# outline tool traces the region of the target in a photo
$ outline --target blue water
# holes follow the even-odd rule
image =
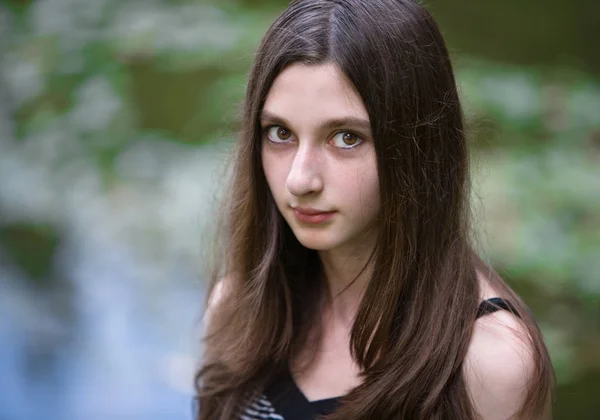
[[[61,252],[62,268],[59,273],[70,278],[71,288],[41,290],[28,286],[18,271],[5,264],[0,273],[1,296],[0,301],[0,420],[81,420],[130,419],[159,420],[192,418],[192,376],[197,339],[196,318],[203,300],[202,291],[192,269],[176,265],[154,275],[155,282],[145,281],[144,276],[148,271],[130,250],[113,243],[94,243],[90,240],[85,243],[74,242]]]

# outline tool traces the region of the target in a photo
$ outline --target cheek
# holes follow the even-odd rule
[[[376,170],[369,174],[365,181],[365,187],[368,191],[369,198],[373,201],[373,204],[379,207],[380,199],[380,188],[379,183],[378,174]]]
[[[371,214],[378,212],[380,205],[380,195],[378,177],[376,171],[364,173],[360,176],[359,183],[360,186],[359,191],[362,211],[366,213]]]
[[[379,210],[380,202],[379,185],[377,171],[372,169],[369,165],[360,165],[360,168],[347,168],[343,171],[338,171],[338,176],[335,177],[335,184],[336,196],[342,202],[346,212],[353,218],[357,218],[362,221],[373,218]]]
[[[279,201],[278,197],[281,193],[282,189],[285,185],[286,179],[287,178],[286,165],[284,160],[275,156],[272,153],[264,152],[262,154],[262,163],[263,169],[267,182],[272,194],[276,201]]]
[[[358,186],[356,199],[360,201],[360,206],[361,212],[370,214],[377,211],[380,206],[380,197],[379,182],[374,153],[373,154],[366,156],[365,163],[356,174],[355,183]]]

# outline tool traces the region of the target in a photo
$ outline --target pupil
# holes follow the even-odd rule
[[[278,131],[278,136],[282,139],[287,139],[289,136],[289,131],[283,128],[280,128]]]
[[[345,143],[348,144],[352,145],[353,144],[356,142],[356,139],[354,135],[350,133],[345,133],[343,138]]]

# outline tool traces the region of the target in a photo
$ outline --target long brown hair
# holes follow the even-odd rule
[[[476,419],[462,371],[475,320],[480,295],[476,270],[493,273],[488,280],[513,304],[527,331],[535,362],[533,376],[520,413],[529,417],[541,412],[551,389],[552,368],[538,328],[520,299],[477,257],[471,245],[469,159],[462,112],[448,51],[437,26],[430,14],[414,0],[295,0],[271,26],[259,46],[248,82],[242,125],[232,164],[232,177],[219,236],[223,253],[213,275],[209,296],[220,279],[226,278],[226,291],[212,313],[203,362],[196,375],[199,420],[237,418],[242,408],[285,368],[304,344],[318,315],[322,292],[318,254],[300,245],[279,213],[269,190],[261,163],[261,132],[259,117],[268,92],[278,74],[292,63],[318,64],[335,63],[356,88],[369,114],[376,150],[381,202],[377,243],[372,258],[373,270],[355,319],[350,338],[351,353],[363,371],[362,383],[342,399],[343,405],[327,419]]]

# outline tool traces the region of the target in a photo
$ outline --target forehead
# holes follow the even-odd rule
[[[268,94],[263,108],[268,112],[272,112],[299,123],[332,118],[358,117],[368,120],[368,113],[360,96],[353,86],[335,64],[329,63],[317,65],[307,65],[300,63],[296,63],[289,66],[280,73],[275,80]]]

